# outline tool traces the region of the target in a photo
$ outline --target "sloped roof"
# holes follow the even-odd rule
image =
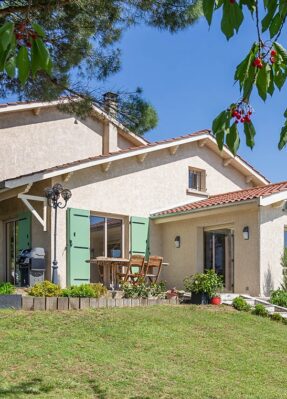
[[[176,207],[153,214],[152,216],[157,217],[157,216],[174,215],[180,213],[187,213],[194,210],[216,206],[229,204],[236,203],[243,201],[264,197],[284,191],[287,191],[287,181],[283,182],[245,189],[237,191],[231,192],[210,196],[209,198],[198,201],[181,206]]]
[[[40,170],[34,171],[30,173],[6,179],[0,183],[0,188],[10,188],[19,185],[41,180],[54,176],[72,172],[76,170],[87,168],[100,164],[146,153],[164,148],[185,144],[194,141],[205,139],[209,140],[217,149],[216,140],[209,130],[203,130],[193,133],[177,137],[154,142],[150,142],[139,146],[123,149],[104,155],[99,155],[62,164]],[[223,155],[229,157],[246,170],[246,173],[251,173],[256,179],[258,183],[264,185],[269,183],[268,179],[259,172],[243,159],[237,155],[235,158],[225,146],[223,150]]]

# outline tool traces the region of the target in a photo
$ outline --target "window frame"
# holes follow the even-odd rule
[[[192,191],[193,190],[199,192],[206,192],[206,170],[198,168],[191,166],[189,166],[188,169],[188,190]],[[190,187],[190,175],[191,173],[196,174],[199,181],[199,185],[197,181],[197,186],[196,188],[192,187]]]
[[[125,217],[123,216],[111,214],[103,214],[95,212],[91,212],[90,214],[90,218],[95,217],[104,218],[104,257],[107,258],[108,256],[108,228],[107,219],[116,219],[121,220],[122,224],[121,233],[122,237],[121,238],[121,258],[125,258],[125,231],[126,233],[125,226]]]

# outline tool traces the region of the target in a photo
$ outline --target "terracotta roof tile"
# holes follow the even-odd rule
[[[250,188],[237,191],[231,192],[210,196],[209,198],[173,208],[153,214],[153,216],[157,216],[172,215],[179,213],[183,213],[188,212],[199,209],[222,205],[235,203],[267,196],[284,191],[287,191],[287,181],[283,182]]]

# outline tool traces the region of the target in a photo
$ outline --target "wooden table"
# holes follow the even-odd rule
[[[103,282],[105,286],[112,289],[112,290],[115,289],[116,279],[117,268],[120,266],[124,266],[128,264],[129,263],[129,259],[125,258],[121,258],[105,257],[101,256],[85,261],[91,264],[95,264],[103,266]],[[169,263],[162,263],[163,267],[169,266]],[[145,261],[145,264],[147,264],[147,261]]]

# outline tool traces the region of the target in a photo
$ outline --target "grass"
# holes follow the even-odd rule
[[[287,367],[287,326],[245,313],[237,312],[225,307],[161,306],[162,307],[110,309],[56,313],[50,312],[0,312],[0,398],[51,398],[146,399],[180,398],[205,399],[287,399],[286,383]]]

